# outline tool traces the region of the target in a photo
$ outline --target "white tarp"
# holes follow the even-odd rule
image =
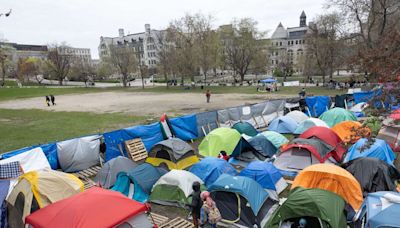
[[[283,82],[283,86],[300,86],[300,82],[298,81],[290,81],[286,82]]]
[[[57,143],[57,153],[60,166],[64,172],[74,172],[83,170],[99,164],[100,160],[99,150],[100,148],[100,136],[96,135],[94,136],[90,136],[68,140]]]
[[[203,184],[203,181],[198,177],[190,172],[183,170],[171,170],[171,171],[162,176],[154,185],[153,188],[158,185],[165,185],[178,186],[184,193],[187,198],[193,191],[192,186],[192,184],[196,181],[197,181],[201,184]]]

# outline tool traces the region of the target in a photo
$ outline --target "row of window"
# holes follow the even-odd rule
[[[157,61],[156,60],[148,60],[149,65],[155,64],[153,65],[157,64]]]
[[[302,49],[298,49],[296,53],[296,55],[303,55],[303,51]],[[288,50],[288,54],[289,56],[293,56],[294,55],[294,51],[292,50]],[[272,51],[272,56],[278,56],[279,54],[279,52],[278,51],[274,51],[273,53]]]
[[[156,53],[154,52],[148,52],[148,57],[156,57]]]
[[[155,45],[147,45],[147,49],[150,50],[155,50],[156,49]]]
[[[305,40],[297,40],[293,41],[295,40],[286,41],[288,42],[286,43],[290,46],[295,44],[297,45],[301,44],[305,44]],[[281,46],[284,44],[281,42],[277,42],[276,41],[275,46]],[[272,43],[272,46],[274,46],[274,43]]]

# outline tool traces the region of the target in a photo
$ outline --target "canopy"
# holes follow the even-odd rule
[[[299,186],[306,188],[317,188],[326,190],[334,193],[342,197],[345,201],[349,203],[356,212],[359,209],[362,203],[363,199],[361,187],[358,182],[351,173],[340,167],[335,165],[329,164],[316,164],[306,168],[299,173],[294,180],[291,188],[293,189]]]
[[[257,150],[258,153],[265,157],[272,157],[277,152],[277,148],[265,137],[262,135],[258,135],[256,136],[251,138],[247,140],[252,147]]]
[[[331,227],[346,227],[346,217],[344,212],[345,204],[342,198],[332,192],[314,188],[312,189],[306,189],[298,187],[291,191],[287,199],[273,214],[271,218],[263,228],[279,228],[282,222],[292,218],[309,217],[317,217],[323,221]]]
[[[82,193],[55,203],[34,213],[26,218],[26,223],[36,228],[53,227],[67,228],[72,227],[115,227],[134,216],[146,211],[146,206],[130,199],[117,192],[106,190],[97,187],[93,187]]]
[[[280,148],[283,145],[289,142],[289,141],[286,137],[281,134],[274,131],[265,131],[260,134],[262,135],[268,139],[276,148]]]
[[[400,174],[398,170],[394,167],[390,165],[383,161],[376,158],[361,157],[350,161],[342,165],[342,167],[352,174],[358,181],[362,188],[364,197],[366,197],[368,193],[382,191],[397,191],[395,183],[396,180],[400,179]]]
[[[285,116],[289,117],[296,121],[298,124],[308,119],[309,117],[307,115],[300,111],[296,110],[292,111],[286,114]]]
[[[300,123],[294,132],[294,134],[301,134],[303,133],[310,128],[313,127],[317,126],[329,128],[329,127],[323,120],[316,118],[311,117],[311,118],[305,120]]]
[[[119,156],[117,157],[112,159],[105,163],[94,179],[95,182],[100,183],[101,186],[105,188],[109,188],[113,186],[117,178],[118,173],[123,171],[126,172],[131,169],[132,169],[138,165],[131,160],[125,157]]]
[[[262,206],[267,199],[268,198],[268,194],[257,182],[250,178],[241,176],[231,176],[226,174],[222,174],[207,190],[211,192],[216,191],[223,191],[237,193],[244,197],[248,202],[251,208],[255,215],[257,215]]]
[[[273,83],[277,82],[277,80],[272,78],[268,78],[266,79],[260,80],[261,83]]]
[[[231,127],[236,130],[241,134],[245,134],[252,137],[257,135],[258,133],[257,131],[250,123],[246,122],[238,122]]]
[[[217,157],[221,151],[225,151],[229,156],[234,150],[241,138],[240,134],[237,130],[228,128],[217,128],[212,131],[203,139],[198,148],[199,150],[199,154],[203,156],[210,156]]]
[[[366,137],[370,135],[371,131],[368,127],[364,127],[360,122],[356,121],[344,121],[337,124],[333,127],[332,126],[332,131],[333,131],[341,138],[343,142],[348,143],[354,143],[358,140],[363,136]]]
[[[394,192],[384,191],[380,191],[382,192],[370,193],[365,199],[361,209],[356,216],[360,222],[364,216],[366,217],[365,226],[363,227],[400,227],[400,221],[397,215],[400,210],[400,193]]]
[[[323,113],[320,117],[321,120],[325,121],[328,125],[330,127],[332,127],[341,122],[349,120],[353,121],[357,121],[357,117],[353,113],[342,108],[334,108],[332,109],[327,111]]]
[[[286,116],[282,116],[273,120],[270,124],[268,128],[269,131],[274,131],[283,134],[290,134],[294,132],[298,125],[298,124],[295,120],[290,117]]]
[[[392,166],[395,159],[395,156],[393,151],[387,143],[383,140],[379,139],[375,139],[369,140],[365,138],[362,138],[357,141],[352,147],[350,147],[343,162],[347,162],[356,158],[361,157],[374,157],[384,161]]]
[[[199,162],[192,166],[189,171],[197,176],[204,181],[205,185],[209,186],[217,180],[219,176],[225,173],[234,176],[238,173],[237,172],[228,162],[223,159],[212,157],[206,157]]]

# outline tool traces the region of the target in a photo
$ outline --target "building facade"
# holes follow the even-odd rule
[[[77,48],[66,46],[60,46],[58,48],[61,55],[65,55],[70,56],[73,62],[75,61],[81,63],[87,64],[88,65],[92,65],[92,61],[90,48]]]
[[[112,45],[128,45],[133,48],[136,53],[137,58],[142,66],[146,66],[150,69],[154,69],[158,63],[158,47],[159,43],[158,41],[164,31],[154,30],[150,28],[150,24],[145,24],[145,31],[140,33],[130,34],[124,35],[124,29],[119,29],[119,37],[100,37],[100,43],[98,48],[100,60],[102,61],[110,56],[110,51],[109,47]]]
[[[280,23],[272,35],[270,39],[269,53],[272,69],[277,69],[281,68],[290,69],[288,74],[295,74],[293,75],[303,74],[304,67],[305,49],[306,48],[305,41],[305,37],[310,28],[307,26],[306,15],[304,11],[300,15],[299,27],[290,27],[286,28]]]
[[[0,44],[0,46],[2,46],[6,47],[9,53],[9,57],[12,62],[17,63],[19,59],[32,57],[42,59],[42,60],[47,59],[48,51],[48,49],[46,45],[37,45],[21,44],[4,42]]]

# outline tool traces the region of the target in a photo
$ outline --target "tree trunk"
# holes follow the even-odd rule
[[[142,89],[146,88],[144,86],[144,80],[142,67],[140,67],[140,73],[142,84]]]
[[[58,80],[59,85],[62,86],[63,84],[63,78],[61,77],[59,77]]]
[[[240,73],[241,80],[241,84],[243,84],[245,74],[244,73]]]
[[[3,60],[1,64],[2,70],[2,84],[0,85],[5,86],[5,74],[6,76],[5,64]]]
[[[124,75],[123,73],[122,78],[123,87],[127,87],[127,77],[128,77],[125,73]]]
[[[207,74],[204,70],[204,86],[207,86]]]
[[[166,88],[168,89],[169,88],[168,79],[167,73],[164,71],[164,77],[166,84]],[[153,77],[153,81],[154,83],[154,79]]]

